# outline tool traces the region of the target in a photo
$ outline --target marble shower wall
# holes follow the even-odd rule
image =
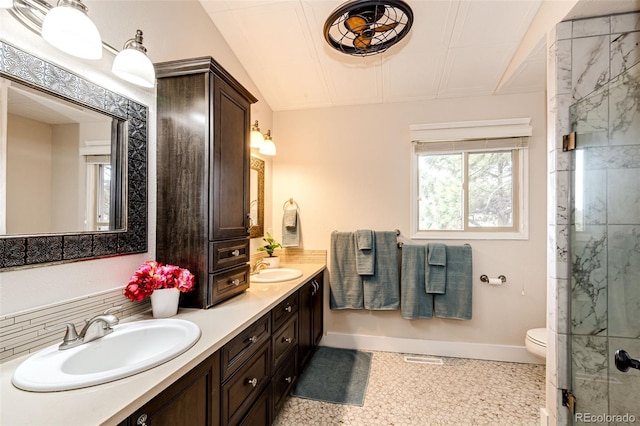
[[[548,268],[549,276],[548,325],[551,343],[547,363],[547,409],[553,424],[571,424],[568,410],[561,406],[560,388],[571,388],[578,399],[578,412],[597,414],[633,414],[640,419],[640,408],[635,400],[623,396],[640,394],[640,375],[618,373],[612,363],[613,351],[624,347],[633,356],[640,356],[640,190],[638,183],[640,176],[640,12],[559,23],[549,40],[548,88],[549,120],[549,195],[554,199],[548,214],[549,230]],[[577,130],[579,149],[570,153],[561,152],[562,135]],[[602,395],[612,394],[611,402]],[[568,374],[573,371],[573,384]]]

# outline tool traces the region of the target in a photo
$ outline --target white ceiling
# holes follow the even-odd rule
[[[323,39],[323,26],[327,18],[344,0],[236,0],[222,1],[200,0],[206,11],[274,111],[334,106],[475,96],[545,90],[545,45],[543,37],[515,70],[504,75],[543,0],[407,0],[414,13],[414,24],[408,36],[385,53],[366,57],[349,56],[333,50]]]

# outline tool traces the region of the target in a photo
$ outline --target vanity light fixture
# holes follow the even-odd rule
[[[259,153],[263,154],[264,155],[275,156],[276,154],[276,147],[272,139],[271,134],[271,130],[268,130],[266,134],[264,136],[264,142],[263,146],[259,149]]]
[[[57,6],[48,11],[43,20],[41,34],[44,39],[55,47],[71,55],[85,59],[100,59],[102,56],[102,41],[98,29],[88,16],[88,8],[83,4],[81,0],[59,0]]]
[[[260,130],[257,119],[254,124],[253,124],[251,128],[250,139],[250,147],[253,148],[262,148],[264,144],[264,137]]]
[[[152,63],[146,54],[147,50],[143,45],[143,32],[138,29],[134,38],[130,39],[125,43],[123,48],[117,55],[114,60],[112,68],[112,72],[121,78],[132,83],[143,87],[152,88],[155,84],[155,70]]]

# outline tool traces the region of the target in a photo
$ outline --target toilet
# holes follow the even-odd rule
[[[536,328],[528,330],[526,334],[525,345],[527,350],[534,355],[542,359],[546,359],[547,335],[547,328]]]

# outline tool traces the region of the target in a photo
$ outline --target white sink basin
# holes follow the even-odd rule
[[[297,269],[285,268],[275,268],[271,269],[265,269],[261,270],[258,274],[251,276],[250,281],[257,283],[270,283],[286,281],[298,278],[302,276],[302,271]]]
[[[113,332],[101,338],[70,349],[59,350],[57,344],[39,351],[20,364],[13,374],[12,383],[20,389],[38,392],[60,391],[81,388],[104,383],[123,378],[157,366],[185,352],[199,340],[201,332],[197,325],[189,321],[177,319],[157,319],[121,324],[113,327]]]

